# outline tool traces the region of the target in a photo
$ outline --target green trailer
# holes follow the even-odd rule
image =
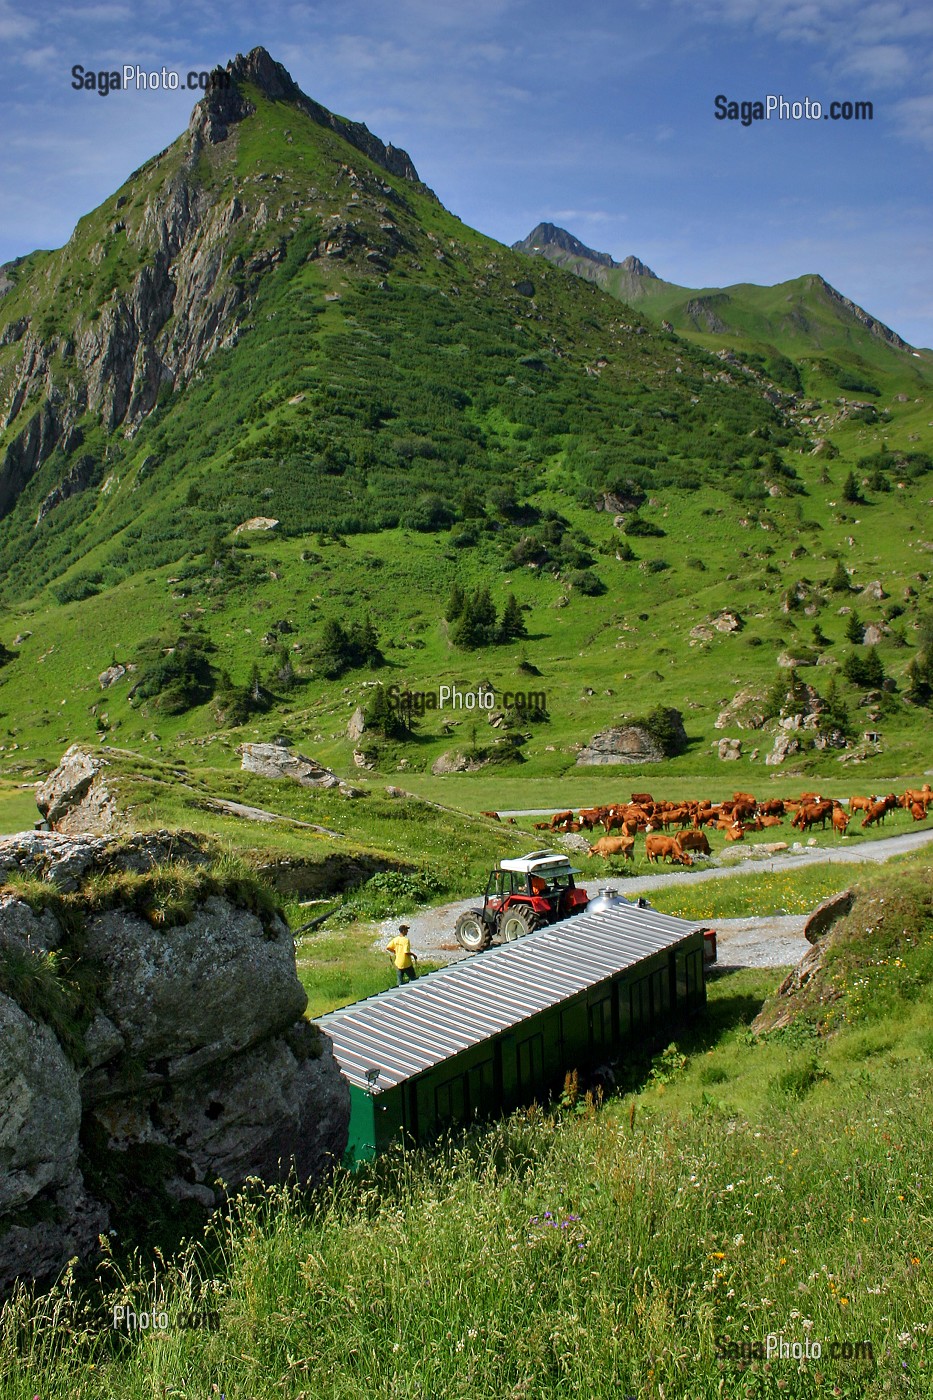
[[[325,1016],[319,1024],[332,1039],[335,1057],[350,1085],[351,1105],[348,1158],[352,1163],[370,1159],[395,1141],[426,1142],[450,1128],[547,1098],[571,1070],[587,1071],[667,1036],[673,1025],[705,1005],[704,930],[688,922],[613,899],[597,910],[546,928]]]

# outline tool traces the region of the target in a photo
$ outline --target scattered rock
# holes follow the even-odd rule
[[[742,741],[739,739],[723,738],[718,741],[718,756],[720,760],[726,761],[737,760],[741,758],[742,754]]]
[[[98,679],[101,689],[105,690],[123,678],[131,668],[126,665],[115,663],[99,674]]]
[[[355,742],[360,739],[366,728],[364,712],[362,706],[357,706],[350,718],[347,727],[347,735],[348,739]]]
[[[877,601],[882,601],[888,598],[889,594],[885,591],[880,580],[876,580],[867,584],[861,591],[861,596],[864,598]]]
[[[238,535],[243,532],[254,531],[268,531],[277,528],[280,523],[278,519],[266,517],[257,516],[240,523],[233,531],[234,535]]]

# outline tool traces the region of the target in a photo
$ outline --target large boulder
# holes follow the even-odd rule
[[[659,744],[639,725],[609,728],[596,735],[579,753],[575,762],[580,765],[631,764],[653,763],[662,761],[665,755]]]
[[[120,1034],[124,1051],[111,1074],[102,1073],[85,1086],[85,1101],[127,1092],[128,1087],[183,1078],[286,1030],[303,1015],[308,998],[296,975],[293,937],[284,921],[276,916],[266,928],[256,915],[221,898],[210,896],[184,925],[156,930],[144,919],[122,908],[90,919],[84,936],[84,955],[106,970],[98,1005]]]
[[[0,1173],[0,1217],[22,1207],[50,1186],[64,1186],[73,1178],[77,1164],[81,1105],[78,1075],[50,1028],[29,1017],[10,997],[0,994]]]
[[[100,834],[109,833],[114,829],[117,812],[116,798],[106,782],[107,760],[88,752],[78,744],[69,747],[56,768],[36,791],[36,800],[39,810],[51,829],[65,833],[87,832]]]
[[[277,780],[288,779],[308,788],[339,789],[346,795],[358,795],[357,790],[340,780],[337,775],[316,761],[292,750],[283,742],[267,743],[244,743],[239,748],[242,769],[262,777]]]
[[[631,724],[608,728],[595,735],[588,745],[581,748],[576,760],[577,765],[583,766],[617,764],[635,765],[663,761],[666,755],[664,750],[656,738],[640,725]],[[679,752],[686,744],[687,738],[681,712],[670,707],[666,712],[668,729],[673,743]]]
[[[121,1223],[128,1163],[144,1154],[147,1173],[134,1186],[161,1211],[183,1199],[206,1208],[253,1176],[272,1182],[317,1180],[346,1150],[350,1095],[326,1036],[303,1018],[307,996],[296,974],[293,937],[285,923],[241,873],[226,878],[223,865],[199,871],[214,854],[205,841],[175,833],[149,833],[124,840],[30,832],[0,840],[0,882],[14,872],[47,882],[50,892],[37,900],[8,890],[0,899],[0,973],[9,970],[0,999],[0,1297],[17,1278],[52,1279],[73,1256],[90,1256],[100,1231]],[[82,1175],[86,1161],[93,1166],[93,1187]],[[184,877],[175,868],[181,862],[193,867]],[[187,883],[188,906],[179,902]]]

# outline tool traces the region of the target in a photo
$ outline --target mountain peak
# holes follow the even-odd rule
[[[420,185],[420,178],[407,152],[381,141],[362,123],[349,121],[336,115],[309,97],[300,89],[284,66],[273,59],[265,48],[257,46],[246,55],[239,54],[216,72],[226,75],[224,82],[216,82],[194,108],[189,125],[194,141],[216,144],[226,139],[231,128],[256,110],[247,90],[253,88],[269,101],[293,106],[320,126],[331,129],[388,172]]]
[[[611,270],[620,269],[634,277],[642,277],[657,280],[657,275],[636,257],[629,255],[620,263],[615,261],[610,254],[597,251],[587,246],[566,230],[549,222],[540,222],[526,238],[513,244],[514,250],[548,258],[553,261],[560,260],[560,254]]]

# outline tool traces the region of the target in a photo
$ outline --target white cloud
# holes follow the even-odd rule
[[[876,86],[898,85],[910,79],[914,65],[912,60],[903,46],[890,44],[865,45],[854,50],[844,58],[839,66],[840,72],[866,78]]]
[[[895,109],[901,131],[907,136],[933,151],[933,95],[924,95],[913,98],[906,99],[899,103]]]
[[[5,0],[0,0],[0,41],[7,43],[20,39],[27,39],[35,30],[37,26],[36,20],[16,12]]]

